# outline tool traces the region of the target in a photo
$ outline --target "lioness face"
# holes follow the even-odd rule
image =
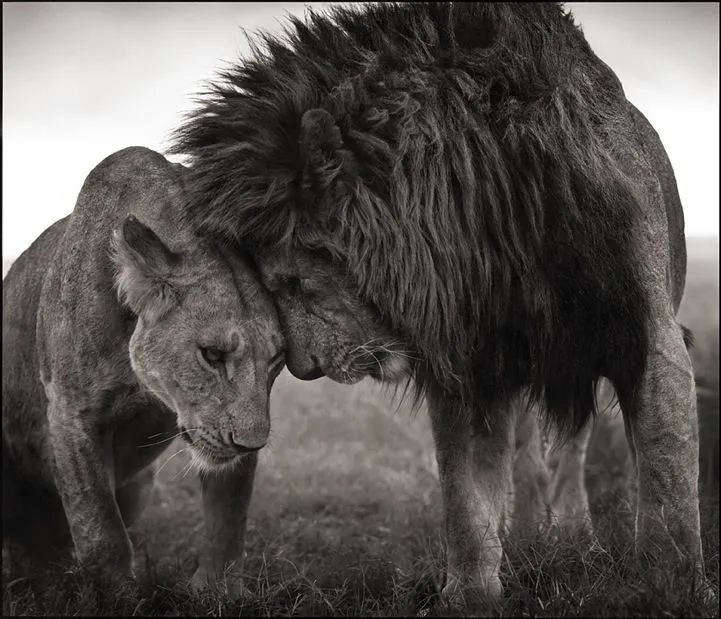
[[[299,252],[289,255],[276,251],[255,256],[264,284],[275,299],[286,342],[286,364],[293,375],[303,380],[310,380],[326,376],[337,382],[349,384],[356,383],[366,376],[389,382],[395,382],[408,375],[411,355],[403,341],[381,322],[377,309],[362,302],[341,270],[327,259],[305,252]]]
[[[215,469],[235,464],[245,454],[256,451],[266,444],[270,430],[269,403],[270,388],[283,366],[284,351],[280,327],[272,300],[249,266],[237,259],[224,257],[214,251],[203,249],[184,254],[169,252],[149,228],[130,230],[126,224],[119,242],[116,261],[119,265],[118,288],[138,317],[129,345],[130,362],[138,380],[176,414],[181,435],[191,446],[197,467]],[[137,240],[139,235],[146,237],[142,243]]]

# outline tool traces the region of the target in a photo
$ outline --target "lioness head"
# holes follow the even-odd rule
[[[131,365],[140,383],[176,413],[181,434],[191,445],[198,467],[211,469],[234,464],[242,455],[258,450],[266,444],[270,428],[268,401],[270,388],[283,366],[283,342],[273,303],[249,266],[237,256],[229,256],[201,243],[181,252],[171,251],[151,229],[130,215],[113,237],[114,261],[117,268],[116,285],[121,299],[138,317],[129,345]]]
[[[274,297],[287,344],[286,364],[293,375],[306,381],[325,376],[338,382],[352,384],[367,376],[386,382],[394,382],[406,376],[410,370],[411,351],[401,337],[382,321],[379,313],[370,303],[363,303],[340,268],[327,258],[300,250],[291,254],[275,250],[257,254],[256,258],[264,284]]]

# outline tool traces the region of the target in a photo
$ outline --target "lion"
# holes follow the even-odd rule
[[[21,545],[34,560],[62,557],[72,547],[81,566],[105,583],[118,583],[133,575],[133,551],[126,528],[136,519],[153,481],[153,464],[177,434],[190,444],[188,449],[201,475],[206,541],[192,584],[197,588],[220,583],[234,589],[242,585],[240,574],[248,509],[259,450],[266,444],[269,432],[269,390],[283,366],[283,342],[274,305],[248,261],[237,253],[229,254],[196,237],[180,223],[177,208],[183,185],[183,167],[146,148],[130,147],[110,155],[91,171],[83,186],[73,213],[49,227],[14,263],[3,282],[3,353],[2,414],[4,539]]]
[[[598,381],[608,380],[621,407],[637,475],[636,553],[662,567],[689,562],[704,580],[698,501],[698,434],[694,378],[683,329],[675,317],[685,288],[686,256],[683,212],[671,163],[652,124],[626,98],[616,74],[594,54],[571,14],[550,3],[376,3],[360,9],[336,7],[326,14],[311,12],[305,21],[292,17],[283,38],[265,33],[249,59],[223,69],[174,133],[172,151],[190,157],[182,213],[200,235],[249,249],[276,304],[287,345],[287,367],[296,377],[353,383],[367,376],[387,382],[411,380],[417,397],[427,400],[436,450],[448,548],[443,600],[453,605],[498,599],[503,593],[499,573],[517,424],[537,408],[543,424],[567,441],[588,429],[597,410]]]

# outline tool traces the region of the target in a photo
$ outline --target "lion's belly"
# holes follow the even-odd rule
[[[148,396],[137,395],[125,404],[121,423],[115,428],[113,441],[115,476],[116,486],[120,486],[154,462],[171,443],[173,438],[177,433],[177,424],[176,415],[163,404]]]

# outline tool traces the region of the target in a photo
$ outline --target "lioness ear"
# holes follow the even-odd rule
[[[317,108],[306,111],[301,120],[299,144],[303,164],[302,185],[305,200],[316,208],[318,195],[327,192],[333,185],[344,170],[348,171],[353,161],[353,156],[343,145],[341,132],[331,114],[325,110]]]
[[[177,295],[171,283],[172,272],[181,263],[181,256],[169,250],[155,233],[132,215],[128,215],[119,229],[114,232],[112,241],[113,261],[117,269],[115,283],[120,300],[130,307],[134,313],[150,321],[160,320],[177,302]]]

